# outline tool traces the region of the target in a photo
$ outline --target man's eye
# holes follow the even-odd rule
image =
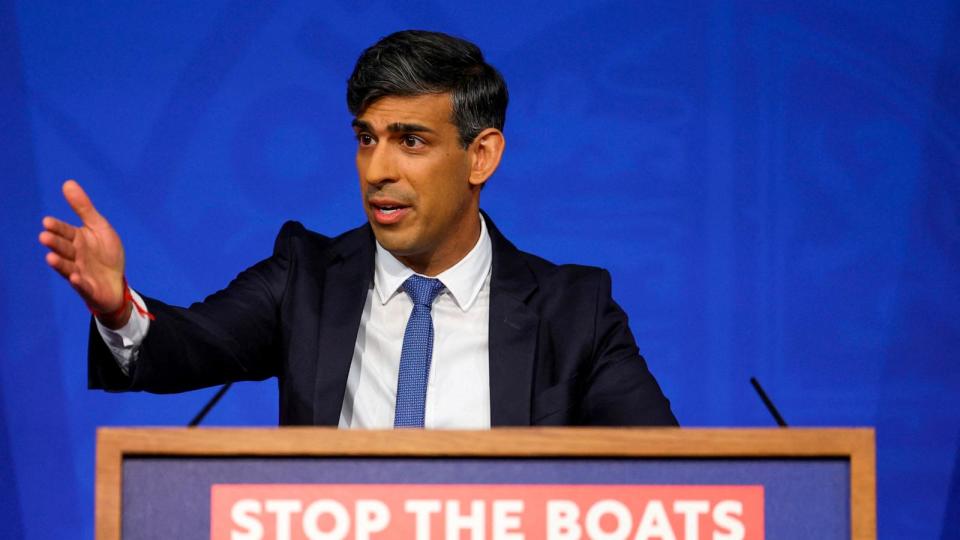
[[[357,140],[361,146],[370,146],[375,142],[372,136],[368,134],[362,133],[357,135]]]
[[[424,141],[418,137],[411,135],[406,135],[402,137],[401,142],[405,147],[410,148],[419,148],[424,145]]]

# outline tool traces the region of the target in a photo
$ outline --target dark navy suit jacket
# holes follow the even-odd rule
[[[373,279],[375,243],[368,224],[333,238],[306,230],[300,223],[287,222],[277,237],[273,255],[241,273],[228,287],[185,309],[144,298],[155,318],[129,377],[122,373],[92,323],[89,344],[89,386],[117,391],[142,390],[159,393],[178,392],[240,380],[262,380],[276,375],[279,381],[280,425],[337,425],[364,303]],[[669,403],[639,353],[623,312],[612,299],[610,275],[603,269],[573,265],[556,265],[515,248],[487,218],[493,253],[490,293],[489,352],[491,419],[492,426],[561,425],[676,425]]]

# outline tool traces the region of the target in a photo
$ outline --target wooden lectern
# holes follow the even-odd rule
[[[427,538],[561,538],[772,538],[840,538],[871,539],[876,537],[874,431],[867,429],[500,428],[487,431],[434,431],[412,430],[366,431],[300,427],[259,429],[102,428],[98,432],[96,494],[96,538],[103,540],[149,538]]]

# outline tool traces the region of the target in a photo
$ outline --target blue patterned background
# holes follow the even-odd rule
[[[484,208],[518,246],[556,261],[607,266],[641,347],[685,426],[768,426],[772,422],[747,382],[756,374],[792,424],[808,426],[868,425],[877,427],[879,528],[882,538],[958,538],[960,526],[960,5],[955,1],[793,2],[439,2],[162,2],[0,1],[0,310],[0,536],[7,538],[91,538],[94,435],[98,425],[183,425],[214,390],[171,396],[109,394],[85,390],[87,312],[70,288],[46,266],[36,237],[43,214],[70,215],[58,189],[66,177],[80,180],[126,240],[130,283],[146,294],[185,304],[221,287],[241,269],[268,255],[281,222],[292,218],[331,235],[362,222],[344,83],[361,49],[393,30],[414,27],[442,30],[474,40],[503,72],[513,95],[506,127],[508,154],[484,194]],[[208,423],[273,425],[277,414],[274,383],[236,386],[212,414]]]

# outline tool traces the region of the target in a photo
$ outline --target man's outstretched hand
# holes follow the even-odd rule
[[[78,183],[70,179],[62,185],[63,195],[83,224],[77,227],[50,216],[44,217],[42,222],[44,230],[39,235],[39,242],[50,249],[46,256],[46,262],[70,283],[90,309],[96,313],[101,323],[110,328],[121,328],[129,319],[131,306],[124,298],[124,250],[119,237],[110,224],[95,208],[87,195]]]

